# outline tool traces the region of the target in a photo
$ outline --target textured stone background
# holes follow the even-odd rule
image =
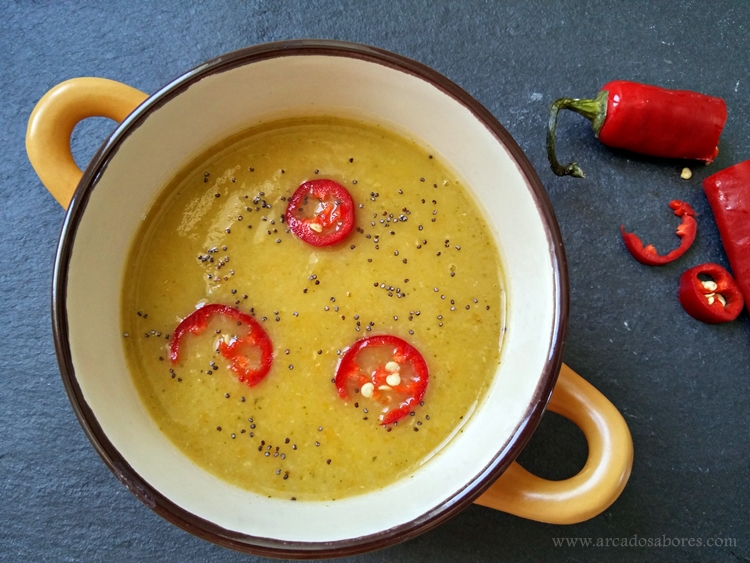
[[[253,561],[259,559],[220,548],[179,530],[146,508],[118,482],[96,455],[74,417],[57,371],[49,318],[49,297],[55,248],[64,213],[38,181],[24,154],[25,121],[39,97],[61,80],[85,75],[109,77],[151,93],[189,68],[225,52],[261,42],[310,37],[350,40],[388,49],[430,65],[469,91],[502,122],[535,165],[554,205],[566,245],[571,281],[571,318],[564,361],[604,392],[625,415],[634,436],[636,457],[630,482],[619,500],[603,514],[585,523],[567,527],[539,524],[473,505],[439,528],[406,543],[352,559],[360,562],[401,561],[750,561],[750,319],[745,311],[735,323],[707,326],[685,315],[675,296],[680,273],[706,260],[727,264],[700,182],[710,173],[750,157],[750,11],[746,2],[546,1],[505,2],[414,0],[374,3],[353,1],[258,1],[130,2],[0,1],[0,47],[0,191],[1,306],[0,467],[0,560],[17,561]],[[711,167],[695,166],[693,180],[680,180],[681,163],[646,158],[607,149],[595,140],[585,120],[564,115],[557,140],[562,159],[575,155],[589,176],[583,180],[555,177],[549,170],[544,149],[545,110],[557,96],[592,97],[605,82],[618,77],[723,96],[730,110],[718,159]],[[545,477],[562,478],[574,474],[584,463],[587,448],[579,430],[559,416],[547,414],[519,461]],[[675,219],[666,205],[673,197],[688,201],[700,213],[697,243],[681,260],[660,269],[636,264],[622,246],[618,228],[622,222],[664,250],[674,244]],[[552,537],[632,538],[736,538],[734,548],[604,548],[554,547]],[[96,118],[76,128],[73,152],[84,166],[114,124]]]

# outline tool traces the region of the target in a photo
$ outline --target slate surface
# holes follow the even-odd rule
[[[625,415],[634,437],[636,454],[632,477],[620,499],[607,512],[585,523],[565,527],[535,523],[474,505],[441,527],[404,544],[351,559],[358,561],[746,561],[750,560],[750,320],[746,312],[734,323],[709,327],[685,315],[675,296],[680,273],[704,261],[727,262],[700,183],[708,174],[750,157],[750,9],[745,1],[681,2],[552,2],[410,1],[366,4],[358,1],[209,2],[4,2],[0,3],[0,86],[3,102],[0,106],[0,246],[3,252],[0,274],[0,364],[4,383],[0,387],[0,559],[8,561],[257,561],[261,559],[220,548],[177,529],[146,508],[115,479],[87,441],[70,408],[56,366],[49,317],[49,296],[55,247],[64,212],[42,187],[24,155],[26,121],[36,101],[51,87],[67,78],[90,75],[116,79],[150,93],[199,62],[237,48],[266,41],[310,37],[350,40],[389,49],[431,66],[466,89],[490,110],[513,135],[537,169],[553,203],[566,245],[571,280],[571,320],[564,360],[606,394]],[[569,115],[562,118],[558,139],[562,159],[575,156],[589,176],[583,180],[555,177],[548,168],[543,143],[547,107],[558,96],[592,97],[603,83],[616,77],[709,93],[725,98],[730,112],[717,161],[709,167],[695,165],[691,181],[679,179],[682,163],[659,161],[607,149],[596,142],[585,120]],[[527,467],[550,479],[571,476],[583,465],[587,450],[580,431],[556,415],[547,415],[520,460]],[[680,261],[658,269],[638,265],[625,251],[618,232],[622,222],[664,250],[674,243],[675,220],[666,204],[675,197],[689,202],[699,213],[699,235],[693,248]],[[704,547],[555,547],[555,538],[695,538]],[[76,128],[74,154],[84,166],[113,124],[97,118]],[[707,547],[708,540],[718,538],[730,545]]]

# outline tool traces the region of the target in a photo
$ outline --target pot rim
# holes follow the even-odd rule
[[[170,82],[136,108],[112,133],[99,148],[86,168],[66,214],[56,253],[51,300],[53,333],[57,358],[66,392],[83,430],[99,455],[114,474],[133,494],[163,518],[192,534],[222,546],[261,556],[301,559],[351,556],[389,546],[412,538],[437,526],[461,511],[492,485],[520,453],[537,427],[554,387],[561,365],[569,312],[569,287],[567,266],[562,238],[551,203],[535,170],[515,140],[490,112],[463,89],[436,71],[418,62],[385,50],[361,44],[331,40],[304,39],[266,43],[241,49],[219,56],[193,68]],[[533,397],[513,437],[475,478],[441,505],[411,521],[373,534],[331,542],[293,542],[247,535],[223,528],[180,507],[161,494],[138,475],[109,440],[86,401],[76,378],[70,349],[66,301],[68,272],[76,233],[91,193],[111,159],[115,156],[121,143],[154,111],[203,78],[251,63],[280,57],[319,55],[353,58],[381,65],[421,78],[468,109],[511,154],[526,180],[544,225],[553,268],[555,309],[547,359]]]

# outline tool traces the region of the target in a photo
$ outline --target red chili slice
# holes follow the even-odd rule
[[[234,335],[220,340],[218,348],[221,353],[229,362],[230,369],[238,375],[238,379],[252,388],[263,380],[270,370],[273,357],[273,347],[269,336],[256,320],[251,316],[231,307],[219,304],[208,304],[190,314],[178,325],[173,334],[170,349],[170,358],[173,364],[178,361],[181,346],[186,334],[199,335],[205,331],[211,319],[222,315],[237,321],[237,326],[246,326],[245,335]],[[248,356],[254,347],[259,353],[259,358],[254,360]]]
[[[682,223],[676,228],[676,233],[681,239],[679,247],[664,255],[659,255],[654,246],[650,244],[644,247],[642,241],[636,234],[627,232],[621,224],[621,230],[624,242],[631,255],[638,261],[646,265],[655,266],[664,265],[677,259],[685,253],[695,240],[697,229],[697,221],[693,218],[696,214],[690,205],[682,201],[674,200],[669,203],[675,215],[682,218]]]
[[[339,364],[335,379],[335,384],[339,394],[344,399],[349,399],[351,391],[358,391],[364,398],[370,398],[384,406],[380,416],[380,425],[392,424],[410,414],[423,400],[429,379],[428,367],[421,353],[413,346],[400,338],[390,335],[377,335],[358,340],[346,351]]]
[[[732,321],[739,315],[744,305],[744,301],[741,291],[731,274],[720,265],[712,263],[706,263],[690,269],[683,273],[680,279],[678,295],[679,300],[686,312],[695,318],[705,323],[714,324]],[[699,279],[700,274],[711,279]]]
[[[331,179],[317,179],[302,183],[290,199],[286,212],[286,220],[291,231],[303,241],[318,247],[334,245],[344,240],[350,233],[354,226],[354,203],[348,191],[341,185]]]

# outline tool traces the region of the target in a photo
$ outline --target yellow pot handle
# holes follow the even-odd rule
[[[563,363],[557,383],[548,405],[548,409],[569,419],[583,431],[588,443],[589,455],[584,468],[572,478],[560,481],[551,481],[535,476],[514,462],[481,497],[477,498],[476,503],[533,520],[555,524],[573,524],[587,520],[603,512],[619,497],[630,475],[633,461],[633,444],[631,435],[623,416],[606,397]]]
[[[139,105],[147,98],[147,94],[124,84],[107,79],[86,77],[67,80],[54,87],[41,98],[33,110],[28,123],[26,138],[27,153],[32,166],[47,189],[63,207],[67,207],[83,174],[74,161],[70,147],[71,135],[76,124],[88,117],[106,117],[121,122]]]

